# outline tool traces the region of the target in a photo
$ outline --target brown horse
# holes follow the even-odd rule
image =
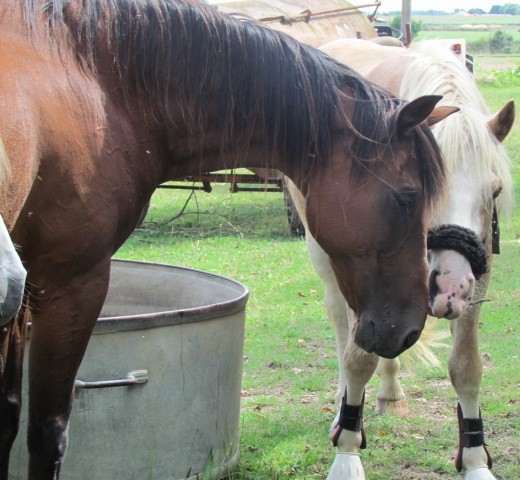
[[[16,340],[0,348],[3,368],[0,407],[0,479],[7,479],[10,447],[16,435],[21,402],[20,385],[23,336],[29,313],[32,323],[29,377],[30,390],[28,436],[29,478],[57,479],[65,453],[75,376],[106,295],[111,256],[131,233],[157,185],[173,178],[238,166],[277,168],[291,178],[306,197],[309,228],[329,256],[344,294],[360,318],[357,341],[362,348],[392,358],[415,342],[424,326],[428,305],[428,274],[426,258],[426,216],[444,184],[444,170],[438,149],[425,121],[441,97],[422,97],[406,105],[330,58],[279,33],[248,22],[239,22],[197,2],[162,0],[4,0],[0,9],[0,133],[13,173],[1,209],[28,271],[28,293],[24,311],[7,326]]]

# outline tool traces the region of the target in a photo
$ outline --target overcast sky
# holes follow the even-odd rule
[[[412,10],[429,10],[431,9],[440,11],[453,12],[455,8],[464,9],[479,8],[487,12],[491,9],[493,5],[503,5],[506,3],[517,3],[516,0],[501,1],[501,0],[445,0],[411,0]],[[378,11],[382,13],[389,11],[401,11],[402,0],[381,0],[381,6]],[[360,5],[364,3],[370,3],[369,1],[365,2],[362,0],[350,0],[352,4]]]

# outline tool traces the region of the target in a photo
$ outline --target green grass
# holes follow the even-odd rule
[[[308,260],[304,240],[290,236],[285,216],[282,194],[276,193],[229,193],[226,186],[216,186],[213,193],[196,192],[181,217],[175,218],[182,210],[189,195],[186,191],[157,190],[145,223],[118,252],[118,257],[183,265],[232,277],[248,285],[251,291],[247,311],[239,467],[230,477],[235,480],[324,479],[335,455],[328,439],[328,430],[335,414],[333,402],[337,383],[337,368],[334,333],[326,320],[320,282]],[[502,254],[496,258],[488,296],[493,300],[482,307],[481,349],[486,364],[481,403],[490,450],[495,458],[495,475],[500,479],[520,478],[520,467],[517,456],[520,449],[518,392],[520,377],[518,312],[520,304],[520,197],[520,130],[517,123],[505,143],[512,159],[517,189],[517,206],[510,222],[502,224]],[[415,363],[412,372],[402,372],[401,377],[412,412],[407,418],[374,414],[376,378],[368,384],[365,415],[369,447],[362,455],[369,479],[376,480],[460,478],[452,467],[457,441],[455,410],[456,399],[445,368],[427,368]],[[519,84],[499,87],[485,82],[480,85],[491,108],[496,111],[510,98],[520,98]],[[438,350],[442,365],[446,365],[449,350]]]

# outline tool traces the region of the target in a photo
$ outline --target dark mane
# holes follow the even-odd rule
[[[28,20],[33,23],[42,12],[51,28],[71,32],[82,61],[95,70],[98,53],[108,48],[127,94],[135,94],[160,118],[169,120],[171,110],[171,93],[176,92],[191,129],[197,129],[202,139],[208,113],[208,91],[219,92],[219,117],[222,127],[222,151],[246,152],[251,138],[265,138],[265,154],[284,156],[288,161],[301,163],[303,159],[311,158],[314,163],[326,162],[329,156],[331,130],[338,127],[338,119],[342,118],[346,133],[352,139],[351,154],[366,168],[369,161],[376,158],[392,137],[392,125],[388,121],[389,113],[397,107],[398,101],[387,93],[364,80],[350,69],[314,48],[301,44],[281,33],[219,13],[216,9],[193,1],[85,0],[25,0]],[[424,185],[427,196],[434,195],[442,171],[438,154],[428,128],[417,128],[413,135],[421,140],[417,144],[425,169]],[[354,107],[350,121],[342,115],[340,89],[347,88]]]

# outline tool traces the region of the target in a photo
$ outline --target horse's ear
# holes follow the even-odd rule
[[[406,135],[415,127],[427,119],[434,109],[436,104],[442,99],[442,96],[434,95],[422,96],[408,103],[401,107],[397,114],[397,132],[401,135]]]
[[[460,108],[456,107],[443,106],[435,108],[434,109],[427,119],[427,124],[431,127],[443,120],[450,115],[459,111],[460,111]]]
[[[510,131],[512,127],[514,121],[515,115],[515,108],[514,101],[510,100],[488,123],[488,125],[493,133],[497,139],[501,142],[506,138]]]

